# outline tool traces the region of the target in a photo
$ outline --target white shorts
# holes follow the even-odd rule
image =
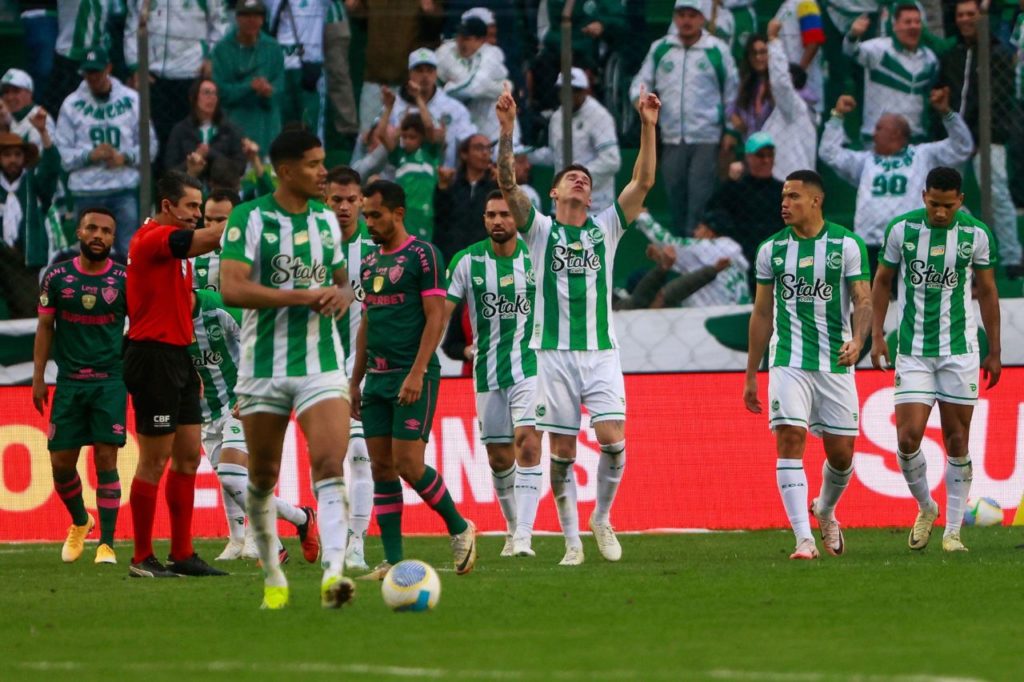
[[[240,415],[247,416],[258,413],[268,413],[286,416],[290,416],[293,410],[297,416],[317,403],[327,399],[338,398],[349,401],[348,379],[343,369],[301,377],[285,377],[263,378],[239,377],[236,386]]]
[[[218,419],[202,425],[201,432],[202,446],[211,465],[215,470],[218,466],[222,449],[235,449],[248,454],[242,423],[234,417],[229,412]]]
[[[529,377],[518,383],[506,388],[476,394],[476,405],[481,439],[484,444],[499,444],[514,443],[514,430],[521,427],[534,427],[536,422],[534,415],[536,400],[536,392],[537,382],[536,377]]]
[[[859,432],[859,406],[854,373],[842,374],[805,370],[788,367],[772,367],[769,371],[769,391],[770,425],[772,429],[784,425],[803,427],[816,436],[828,433],[844,436],[856,436]]]
[[[920,403],[932,406],[936,401],[964,405],[975,405],[978,397],[980,359],[977,352],[957,355],[938,357],[921,357],[901,354],[896,356],[895,369],[895,404]]]
[[[624,420],[626,409],[624,380],[617,350],[588,351],[538,350],[536,354],[538,370],[535,416],[538,430],[574,436],[579,433],[581,421],[581,406],[585,406],[590,414],[592,424],[603,421]]]

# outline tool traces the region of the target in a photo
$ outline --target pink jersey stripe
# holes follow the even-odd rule
[[[80,264],[81,254],[73,259],[73,265],[80,273],[90,275],[103,275],[107,273],[112,268],[113,262],[111,259],[107,258],[107,266],[101,272],[95,273],[89,273],[84,270]]]
[[[409,236],[405,242],[404,242],[392,251],[387,251],[383,249],[379,250],[381,255],[390,255],[399,252],[405,248],[415,240],[415,236]]]
[[[57,309],[53,308],[45,308],[41,306],[37,308],[37,314],[55,314]]]
[[[394,503],[396,504],[382,505],[375,505],[375,511],[377,515],[386,514],[401,513],[403,509],[403,503]]]

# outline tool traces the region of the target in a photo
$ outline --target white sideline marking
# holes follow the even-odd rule
[[[264,663],[233,661],[213,661],[201,663],[181,661],[122,663],[112,663],[95,666],[73,661],[36,661],[17,663],[14,667],[42,672],[63,671],[106,670],[113,669],[137,673],[175,671],[197,673],[253,672],[262,673],[361,674],[416,679],[452,679],[520,680],[538,676],[540,671],[492,670],[453,670],[438,668],[300,662],[284,663],[280,662]],[[599,671],[543,671],[543,676],[549,679],[564,680],[623,679],[680,679],[681,675],[691,679],[734,680],[745,682],[987,682],[981,678],[926,675],[895,675],[816,673],[794,673],[719,669],[707,671],[639,671],[629,670]]]

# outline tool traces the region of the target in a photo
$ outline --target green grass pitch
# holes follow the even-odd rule
[[[1024,536],[1018,528],[966,529],[967,555],[943,554],[936,533],[931,547],[918,555],[905,548],[905,530],[847,530],[848,556],[809,562],[788,561],[792,535],[787,532],[728,533],[622,537],[624,559],[616,565],[602,561],[591,538],[584,538],[588,561],[577,569],[560,568],[561,537],[536,538],[537,559],[499,559],[500,538],[481,538],[478,569],[464,578],[453,574],[445,538],[407,538],[406,554],[439,567],[444,591],[436,612],[395,614],[384,608],[377,583],[359,582],[356,603],[340,612],[321,610],[318,599],[319,567],[303,563],[296,542],[285,538],[294,556],[286,568],[292,588],[292,605],[283,612],[260,612],[261,574],[251,562],[230,562],[231,578],[143,580],[127,578],[128,545],[119,545],[119,566],[94,566],[92,545],[77,564],[61,564],[58,545],[0,545],[0,680],[175,680],[728,680],[778,682],[951,682],[1024,679],[1022,604],[1024,551],[1013,548]],[[223,543],[203,541],[198,550],[211,560]],[[379,540],[368,538],[369,559],[380,558]]]

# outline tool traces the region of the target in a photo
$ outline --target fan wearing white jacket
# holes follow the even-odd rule
[[[780,37],[782,25],[778,20],[771,20],[767,28],[769,59],[769,79],[774,107],[761,129],[778,142],[772,176],[783,182],[790,173],[797,170],[815,168],[817,151],[817,115],[813,108],[804,98],[794,83],[784,42]]]
[[[488,26],[479,18],[469,17],[459,25],[456,38],[445,41],[436,51],[438,79],[444,83],[444,93],[464,103],[478,132],[487,137],[492,143],[498,141],[499,125],[494,113],[495,104],[503,89],[503,83],[508,77],[504,54],[501,49],[486,42]]]

